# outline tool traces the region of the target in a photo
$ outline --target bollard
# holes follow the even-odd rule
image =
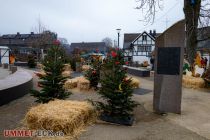
[[[17,71],[17,67],[15,66],[11,66],[11,70],[13,74],[14,73]]]
[[[3,64],[4,69],[8,69],[8,64],[6,63]]]
[[[9,64],[9,70],[12,71],[11,67],[15,65],[13,64]]]

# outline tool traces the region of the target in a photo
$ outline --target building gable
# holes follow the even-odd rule
[[[141,34],[134,40],[133,41],[132,43],[135,44],[135,42],[139,40],[140,38],[140,40],[144,40],[144,36],[146,36],[146,41],[148,37],[149,38],[154,41],[155,41],[155,38],[151,35],[149,34],[145,31]]]

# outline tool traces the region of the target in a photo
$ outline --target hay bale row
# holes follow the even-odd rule
[[[86,77],[80,76],[82,77],[78,77],[70,79],[69,79],[65,82],[64,87],[66,90],[76,88],[76,87],[80,89],[81,90],[89,90],[90,86],[90,81],[85,78]]]
[[[71,66],[70,64],[64,64],[64,71],[72,71]],[[44,66],[43,64],[39,63],[37,64],[37,68],[43,70]]]
[[[182,83],[183,87],[196,89],[200,88],[204,88],[205,84],[205,83],[204,79],[203,79],[199,77],[195,77],[183,75]]]
[[[29,129],[34,130],[52,130],[55,132],[62,131],[65,135],[66,136],[75,137],[79,135],[86,125],[90,124],[95,121],[97,117],[96,114],[95,110],[93,106],[87,102],[81,101],[72,101],[56,100],[50,102],[46,104],[41,104],[37,106],[31,108],[27,113],[24,120],[25,124]]]
[[[39,72],[34,72],[36,76],[38,76],[40,78],[44,76],[46,76],[46,75],[45,71],[41,71]],[[70,77],[70,76],[72,72],[70,71],[63,71],[62,74],[63,77]]]

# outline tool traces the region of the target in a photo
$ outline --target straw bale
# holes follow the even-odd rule
[[[187,70],[186,68],[186,76],[192,76],[192,72]]]
[[[70,77],[70,76],[72,72],[70,71],[63,71],[62,74],[63,77]]]
[[[47,75],[46,74],[44,71],[39,71],[41,72],[34,72],[34,74],[40,78]]]
[[[74,138],[78,136],[85,127],[86,126],[96,121],[97,116],[95,110],[93,106],[87,102],[83,101],[73,101],[67,100],[69,101],[60,100],[56,100],[50,102],[46,104],[41,104],[37,106],[31,108],[27,113],[24,120],[25,124],[26,125],[28,129],[35,130],[52,130],[55,132],[61,131],[62,132],[67,136]]]
[[[71,66],[70,64],[64,64],[64,71],[72,71]]]
[[[144,61],[143,64],[144,67],[150,66],[149,65],[148,61]]]
[[[64,87],[64,89],[69,90],[67,89],[72,89],[77,87],[78,79],[76,78],[72,78],[74,79],[69,79],[65,82]]]
[[[40,63],[38,63],[37,66],[38,69],[43,69],[44,67],[44,65]]]
[[[86,71],[90,69],[90,66],[88,65],[83,65],[82,67],[82,71]]]
[[[136,78],[132,77],[128,77],[126,78],[129,79],[131,78],[131,83],[130,83],[132,87],[133,88],[139,88],[140,86],[140,80]]]
[[[199,77],[195,77],[183,75],[182,83],[183,87],[196,89],[200,88],[204,88],[205,84],[205,83],[204,79]]]
[[[85,78],[86,77],[81,76],[81,77],[76,78],[78,79],[77,87],[81,90],[89,90],[90,86],[90,81]]]

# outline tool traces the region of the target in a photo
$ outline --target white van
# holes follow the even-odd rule
[[[6,46],[0,46],[0,63],[3,63],[1,64],[5,63],[9,64],[9,51],[10,49]]]

